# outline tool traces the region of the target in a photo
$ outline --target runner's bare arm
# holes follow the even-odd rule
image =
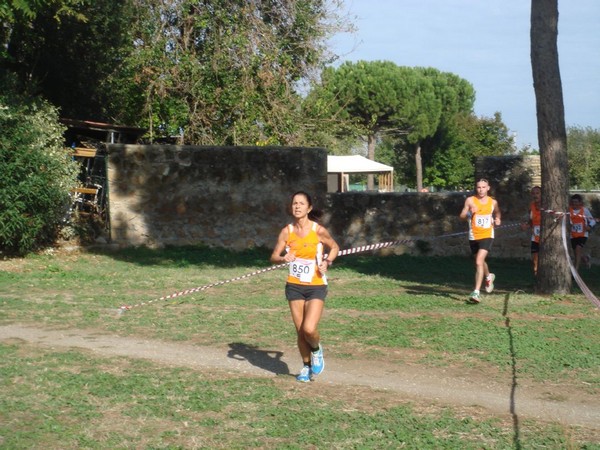
[[[474,204],[471,197],[470,197],[465,200],[465,202],[464,206],[459,216],[461,220],[468,220],[469,214],[469,212],[472,212],[473,207],[474,209]]]
[[[281,230],[278,239],[270,258],[270,261],[277,264],[287,262],[294,261],[295,257],[293,253],[287,253],[281,256],[285,249],[287,240],[289,236],[289,231],[287,226]]]
[[[317,231],[320,240],[329,250],[327,260],[322,263],[328,267],[334,261],[337,256],[339,251],[339,247],[336,241],[332,238],[330,234],[326,228],[321,226]]]
[[[501,224],[501,211],[499,207],[498,203],[495,199],[494,202],[494,225],[496,226],[500,226]]]

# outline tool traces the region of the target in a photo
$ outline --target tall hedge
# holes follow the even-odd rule
[[[13,90],[0,80],[0,251],[6,254],[25,254],[33,250],[53,242],[56,237],[58,227],[68,210],[70,201],[69,192],[76,184],[79,167],[70,155],[63,142],[64,127],[58,122],[58,110],[41,99],[30,99],[12,94]]]

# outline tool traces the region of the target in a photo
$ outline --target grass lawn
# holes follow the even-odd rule
[[[216,370],[202,371],[184,367],[170,367],[137,358],[103,357],[84,350],[34,346],[15,339],[0,342],[0,448],[92,449],[116,448],[331,449],[455,449],[565,448],[600,449],[598,430],[525,419],[515,422],[479,410],[438,404],[431,399],[409,400],[396,393],[354,386],[305,386],[284,375],[268,378]],[[330,358],[348,361],[359,360],[401,365],[410,364],[433,370],[443,368],[462,369],[491,380],[517,379],[522,383],[563,385],[565,394],[593,398],[600,396],[600,312],[576,289],[569,295],[549,297],[535,296],[529,260],[489,259],[490,269],[496,273],[496,290],[478,305],[466,304],[474,273],[470,259],[397,256],[378,253],[340,257],[330,272],[330,291],[320,329]],[[267,249],[236,253],[200,247],[153,249],[140,248],[113,252],[56,252],[0,261],[0,325],[21,324],[47,329],[81,329],[100,333],[182,343],[198,346],[225,347],[233,341],[254,348],[294,348],[295,336],[283,294],[284,270],[275,270],[162,301],[162,296],[235,278],[269,266]],[[581,273],[593,293],[600,294],[600,268],[594,267]],[[132,308],[118,315],[123,304]]]

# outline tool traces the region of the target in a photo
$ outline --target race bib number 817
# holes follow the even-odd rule
[[[477,215],[475,219],[475,225],[480,228],[490,228],[491,226],[492,220],[492,216],[488,214],[489,215]]]

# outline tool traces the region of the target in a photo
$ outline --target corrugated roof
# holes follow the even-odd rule
[[[328,169],[327,170],[328,173],[370,173],[393,172],[393,167],[374,161],[359,155],[342,156],[328,155],[327,160]]]

